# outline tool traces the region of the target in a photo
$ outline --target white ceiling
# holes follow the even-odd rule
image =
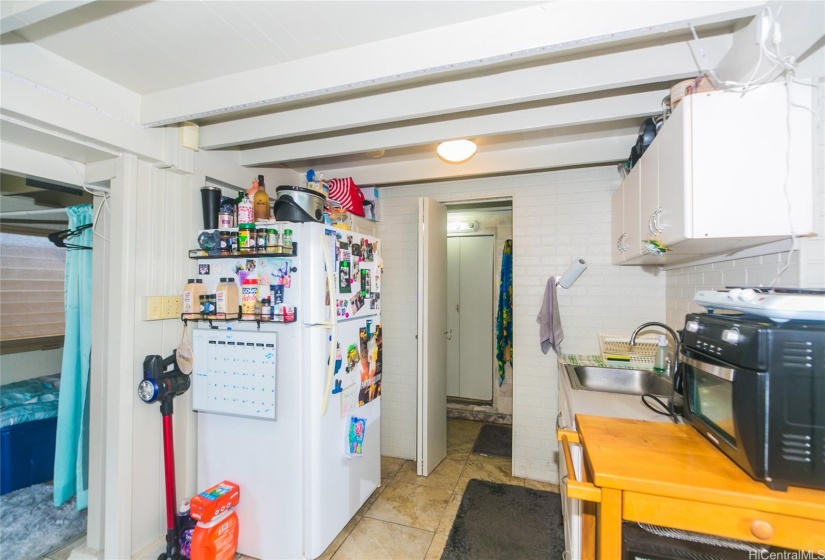
[[[0,5],[3,46],[29,42],[132,91],[140,98],[140,125],[158,126],[186,121],[198,123],[200,149],[237,149],[246,166],[326,170],[329,176],[351,175],[361,184],[389,184],[619,162],[628,155],[641,120],[659,111],[671,85],[722,62],[732,46],[734,32],[747,26],[765,3],[758,1],[595,2],[449,1],[54,1],[3,1]],[[433,150],[439,141],[462,137],[476,138],[480,151],[467,163],[453,166],[440,161]],[[381,159],[367,158],[365,153],[384,149]],[[693,25],[702,41],[693,42],[689,25]],[[820,2],[798,2],[815,8]]]

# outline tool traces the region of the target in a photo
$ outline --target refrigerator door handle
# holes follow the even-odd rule
[[[327,374],[324,392],[322,399],[321,412],[322,417],[326,414],[330,393],[331,395],[335,364],[335,355],[337,343],[337,316],[336,312],[333,308],[333,302],[335,295],[335,278],[334,263],[330,254],[329,246],[326,239],[326,231],[322,240],[322,251],[324,259],[326,271],[328,293],[330,300],[330,317],[329,326],[331,329],[331,334],[330,353],[328,357],[328,363]]]

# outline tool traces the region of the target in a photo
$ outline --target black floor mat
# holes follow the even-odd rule
[[[561,502],[559,494],[518,486],[501,484],[473,479],[468,483],[440,560],[518,559],[522,560],[557,559],[562,558],[565,546]]]
[[[472,452],[485,455],[491,455],[503,457],[512,457],[512,427],[508,425],[492,424],[485,424],[481,429],[474,443]]]

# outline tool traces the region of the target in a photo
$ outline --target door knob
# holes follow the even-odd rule
[[[452,333],[452,329],[449,330],[444,332],[444,333],[442,334],[447,335],[447,340],[451,340]]]

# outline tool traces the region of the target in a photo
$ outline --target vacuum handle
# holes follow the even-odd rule
[[[167,368],[171,365],[176,365],[175,354],[173,353],[165,359],[158,355],[149,355],[145,358],[143,367],[144,379],[159,379],[165,376],[164,373]]]

